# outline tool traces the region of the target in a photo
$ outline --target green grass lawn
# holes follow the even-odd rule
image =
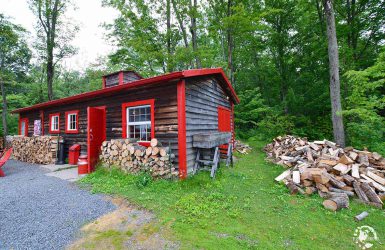
[[[300,195],[294,196],[289,195],[287,190],[284,186],[274,182],[274,178],[284,170],[282,167],[264,161],[265,155],[261,150],[263,144],[258,142],[249,143],[254,149],[250,154],[240,157],[233,168],[222,167],[214,180],[210,179],[208,172],[203,172],[184,181],[154,181],[143,187],[137,184],[141,177],[123,174],[119,171],[100,169],[83,179],[82,183],[92,184],[92,191],[123,196],[133,203],[152,211],[158,216],[161,225],[170,227],[170,239],[180,242],[183,249],[305,249],[359,249],[353,241],[353,233],[358,226],[367,225],[373,227],[376,231],[380,241],[375,243],[373,249],[385,249],[385,211],[352,202],[349,208],[336,213],[325,210],[322,206],[322,199],[317,196],[305,197]],[[355,222],[353,217],[365,210],[369,212],[369,216],[361,222]]]

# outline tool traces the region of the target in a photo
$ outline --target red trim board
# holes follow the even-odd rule
[[[102,78],[102,83],[103,89],[106,88],[106,78],[104,75]]]
[[[41,128],[42,132],[41,130],[41,135],[44,136],[44,131],[45,133],[44,128],[44,111],[42,110],[40,110],[40,114],[41,124]]]
[[[178,148],[179,170],[179,177],[184,180],[187,176],[187,163],[186,140],[186,114],[185,109],[186,105],[185,94],[185,82],[184,80],[180,80],[177,84],[177,99],[178,121]]]
[[[117,84],[122,85],[123,85],[124,80],[124,76],[122,71],[118,73],[120,74],[118,75],[119,79],[118,81],[119,83]]]
[[[128,107],[132,107],[146,105],[150,105],[151,113],[151,138],[155,138],[155,117],[154,113],[155,108],[154,103],[155,105],[155,99],[149,99],[145,100],[138,101],[123,103],[122,106],[122,136],[123,138],[127,138],[127,133],[126,129],[127,123],[127,115],[126,108]],[[144,146],[150,146],[149,142],[148,142],[143,141],[138,143]]]
[[[70,134],[75,134],[79,133],[79,110],[71,110],[73,111],[69,111],[65,112],[65,133]],[[68,115],[70,115],[71,114],[76,114],[76,130],[68,130]]]

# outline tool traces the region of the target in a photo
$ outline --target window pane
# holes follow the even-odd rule
[[[151,124],[147,124],[147,139],[149,142],[152,138],[151,137]]]
[[[57,115],[55,118],[55,130],[59,130],[59,118]]]
[[[151,109],[150,105],[145,105],[147,106],[133,107],[128,107],[126,113],[127,111],[127,137],[130,138],[136,139],[142,141],[146,141],[150,140],[151,130]]]
[[[147,139],[147,135],[146,137],[147,132],[146,125],[140,125],[140,140],[142,141],[146,141]]]
[[[68,117],[69,122],[68,125],[68,129],[71,130],[76,130],[77,126],[76,122],[77,123],[76,119],[77,117],[77,115],[75,114],[70,114]]]
[[[21,135],[25,135],[25,125],[26,125],[24,121],[21,123]]]

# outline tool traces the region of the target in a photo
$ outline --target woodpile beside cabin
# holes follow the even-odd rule
[[[215,69],[200,69],[186,70],[149,78],[143,78],[138,74],[132,71],[122,71],[103,76],[103,85],[102,89],[52,101],[46,102],[15,110],[14,113],[19,113],[19,135],[27,136],[40,135],[59,135],[63,137],[65,146],[64,155],[68,155],[69,147],[75,144],[80,144],[82,153],[88,155],[89,163],[89,172],[93,170],[99,155],[102,143],[107,140],[124,139],[136,140],[140,145],[147,146],[154,137],[164,146],[169,146],[172,153],[176,157],[173,163],[182,178],[192,171],[196,156],[196,151],[193,147],[192,138],[194,134],[216,132],[231,132],[234,141],[234,106],[239,100],[231,84],[221,68]]]

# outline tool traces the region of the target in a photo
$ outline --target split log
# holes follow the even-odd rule
[[[371,172],[372,171],[368,171],[367,174],[367,176],[374,180],[375,181],[382,185],[385,185],[385,179],[377,175],[376,174]]]
[[[344,190],[332,187],[329,187],[329,191],[331,192],[340,193],[344,193],[348,195],[349,197],[353,197],[354,196],[354,192]]]
[[[329,180],[330,183],[334,186],[341,189],[347,185],[344,182],[340,181],[335,177],[328,173],[325,173],[326,176],[328,176]]]
[[[309,186],[305,188],[305,193],[308,195],[310,195],[316,192],[317,190],[318,189],[312,186]]]
[[[321,191],[321,192],[328,193],[329,191],[329,189],[324,185],[320,183],[316,183],[316,185],[317,189]]]
[[[352,167],[352,175],[353,177],[358,179],[360,178],[359,169],[360,164],[353,164]]]
[[[290,180],[288,180],[284,181],[284,182],[286,186],[289,190],[291,195],[297,194],[299,191],[298,187]]]
[[[365,211],[363,212],[358,215],[354,217],[356,221],[361,221],[369,215],[369,213]]]
[[[381,204],[384,204],[375,192],[369,185],[370,184],[363,182],[365,183],[361,183],[361,187],[364,192],[368,198],[369,200],[369,201]]]
[[[158,155],[159,151],[160,151],[159,147],[155,147],[157,146],[153,147],[152,148],[152,154],[153,156]]]
[[[348,175],[344,175],[343,178],[344,181],[347,185],[352,186],[352,185],[355,180],[352,176]]]
[[[294,171],[292,172],[293,178],[293,182],[296,184],[300,184],[300,172],[298,171]]]
[[[151,138],[150,145],[152,147],[158,147],[162,146],[160,142],[155,138],[153,138],[152,140]]]
[[[363,174],[361,174],[361,178],[362,177],[369,182],[378,190],[382,192],[385,192],[385,186],[383,186],[374,181],[374,180]]]
[[[335,211],[339,210],[343,208],[348,208],[349,206],[349,200],[347,195],[343,193],[339,194],[333,194],[332,197],[331,197],[323,202],[323,206],[327,209],[332,210],[330,211]]]
[[[363,190],[362,191],[361,184],[358,182],[354,182],[353,184],[354,190],[357,195],[359,199],[366,203],[367,202],[369,202],[369,200],[367,196]]]
[[[279,182],[283,180],[289,176],[290,176],[291,172],[291,170],[289,169],[285,171],[275,178],[275,181]]]

